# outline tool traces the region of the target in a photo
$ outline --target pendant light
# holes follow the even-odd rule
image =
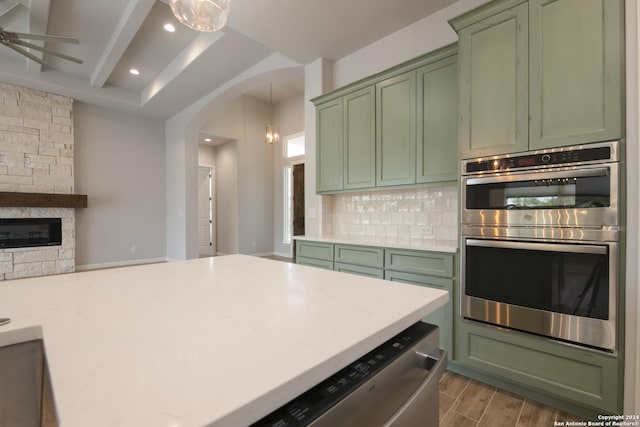
[[[271,145],[279,142],[280,138],[277,126],[272,124],[267,124],[266,129],[266,133],[265,140],[268,145]],[[272,112],[273,108],[272,99],[272,85],[270,82],[270,107],[271,123],[273,123],[273,116]]]
[[[208,32],[217,31],[223,28],[226,24],[230,9],[230,0],[170,0],[169,3],[171,10],[175,17],[183,24],[192,29],[197,31]]]

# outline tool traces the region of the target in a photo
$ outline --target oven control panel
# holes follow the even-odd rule
[[[519,169],[580,163],[596,161],[606,161],[611,159],[611,146],[597,146],[599,147],[561,150],[546,152],[517,155],[511,155],[503,157],[484,158],[466,161],[464,165],[463,173],[470,173],[515,170]]]

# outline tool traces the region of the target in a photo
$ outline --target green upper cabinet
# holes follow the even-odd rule
[[[343,105],[341,99],[335,99],[317,106],[316,110],[317,171],[316,183],[317,191],[324,191],[341,190],[343,186]]]
[[[317,105],[316,112],[317,128],[317,192],[329,192],[352,189],[375,187],[375,88],[372,86]]]
[[[377,186],[389,186],[409,184],[414,184],[416,179],[416,71],[412,71],[393,77],[376,84],[376,166]]]
[[[425,66],[417,70],[417,144],[416,183],[423,183],[445,181],[452,181],[457,179],[458,146],[457,129],[458,103],[458,86],[457,55],[452,56]]]
[[[621,138],[622,134],[622,73],[624,64],[622,0],[496,0],[452,20],[451,25],[459,32],[460,90],[460,109],[459,138],[461,157],[466,158],[588,143]]]
[[[344,189],[353,189],[375,187],[375,174],[375,88],[372,86],[344,96],[343,101],[344,116],[343,120],[344,132]]]
[[[530,148],[535,149],[586,143],[621,138],[621,104],[622,96],[621,69],[623,62],[623,50],[622,39],[623,17],[619,0],[530,0],[530,34],[529,41],[531,74],[530,79]]]
[[[453,44],[313,99],[316,109],[317,193],[328,194],[348,191],[407,186],[456,180],[458,162],[457,121],[458,117],[457,44]]]
[[[460,70],[460,147],[462,158],[467,158],[507,152],[523,151],[527,149],[528,127],[528,55],[527,51],[528,25],[528,8],[526,4],[521,4],[462,29],[459,34]]]

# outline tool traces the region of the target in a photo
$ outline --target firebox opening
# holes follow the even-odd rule
[[[0,248],[4,249],[11,248],[49,246],[61,245],[62,241],[61,222],[61,218],[4,218],[0,220]]]

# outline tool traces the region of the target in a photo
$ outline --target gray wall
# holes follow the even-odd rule
[[[201,166],[215,167],[215,147],[209,145],[201,144],[198,148],[198,165]]]
[[[284,213],[284,168],[288,163],[284,158],[284,137],[288,135],[296,134],[304,131],[304,96],[302,93],[292,96],[278,103],[275,109],[275,116],[282,138],[282,143],[278,146],[274,148],[274,222],[273,226],[274,234],[274,253],[283,256],[291,256],[291,244],[284,244],[283,239],[284,225],[283,221]]]
[[[268,254],[273,253],[273,208],[274,204],[273,185],[273,147],[268,147],[264,141],[265,126],[270,119],[270,107],[268,103],[246,96],[242,96],[214,113],[209,122],[200,130],[205,133],[234,140],[235,141],[216,147],[215,157],[217,217],[217,250],[221,253]]]
[[[237,142],[233,141],[216,147],[215,164],[215,172],[216,174],[215,185],[216,230],[216,249],[219,254],[231,254],[238,253],[238,175]]]
[[[244,138],[238,140],[239,202],[238,206],[239,219],[239,252],[246,254],[271,254],[273,250],[273,214],[274,210],[273,179],[273,151],[277,146],[268,146],[265,141],[266,124],[270,121],[270,107],[268,103],[246,96],[242,98],[244,106]]]
[[[75,148],[75,193],[88,195],[88,208],[76,210],[76,263],[79,269],[166,259],[165,152],[165,134],[163,121],[127,114],[76,101],[74,105]]]

